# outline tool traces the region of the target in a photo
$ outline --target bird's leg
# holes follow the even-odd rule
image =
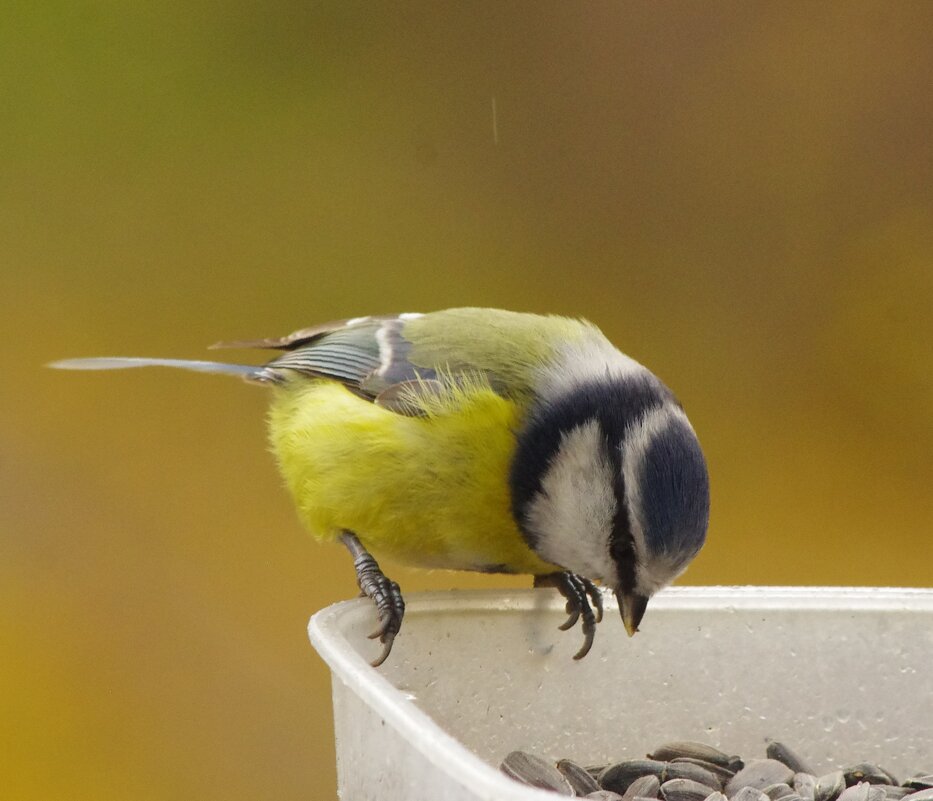
[[[405,604],[398,584],[386,577],[373,557],[351,531],[345,531],[338,537],[354,559],[354,565],[361,594],[370,598],[375,603],[380,627],[370,635],[370,639],[379,639],[383,646],[383,650],[379,657],[371,663],[373,667],[377,667],[383,663],[390,653],[395,637],[399,632],[405,609]]]
[[[569,616],[566,622],[559,627],[562,631],[573,627],[582,615],[582,625],[584,644],[574,656],[576,660],[582,659],[589,651],[594,640],[596,624],[602,619],[603,613],[602,597],[598,588],[588,579],[568,571],[561,571],[553,573],[534,576],[534,587],[555,587],[566,600],[565,610]]]

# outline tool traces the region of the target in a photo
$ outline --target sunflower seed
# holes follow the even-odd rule
[[[625,760],[607,767],[598,775],[597,780],[601,788],[623,793],[634,780],[642,776],[651,775],[660,777],[668,763],[652,760]]]
[[[665,801],[704,801],[711,793],[708,785],[685,778],[676,778],[663,782],[660,787],[661,794]]]
[[[764,759],[760,760],[752,760],[727,783],[725,790],[726,795],[731,798],[740,788],[750,786],[760,790],[767,786],[777,783],[788,783],[792,781],[794,772],[784,764],[774,759]]]
[[[778,800],[795,794],[794,790],[786,783],[775,783],[761,789],[773,801],[778,801]]]
[[[645,775],[632,782],[625,791],[623,795],[624,801],[634,801],[635,798],[657,798],[660,790],[660,782],[659,778],[653,775]]]
[[[892,773],[881,766],[878,766],[879,770],[889,778],[889,784],[895,786],[900,785],[900,783]]]
[[[689,764],[696,765],[708,771],[716,776],[723,784],[733,777],[736,771],[731,770],[727,767],[703,760],[689,757],[677,757],[670,761],[673,763],[680,764],[684,763]]]
[[[933,801],[933,787],[930,787],[911,793],[903,797],[905,801]]]
[[[713,772],[695,764],[687,762],[669,762],[662,774],[662,781],[673,779],[688,779],[707,786],[714,791],[722,790],[723,783]]]
[[[510,777],[530,786],[553,791],[568,796],[573,796],[574,792],[568,781],[553,764],[532,754],[520,751],[513,751],[507,755],[500,765],[500,770]]]
[[[768,797],[760,790],[751,786],[745,786],[740,789],[734,794],[729,796],[730,801],[769,801]]]
[[[602,801],[658,801],[659,796],[664,801],[933,801],[933,772],[918,772],[901,782],[886,769],[874,763],[863,762],[816,777],[808,770],[806,762],[781,741],[767,740],[765,759],[743,760],[707,745],[690,741],[672,741],[658,747],[644,759],[630,759],[610,764],[584,766],[565,758],[556,764],[525,752],[513,751],[502,761],[501,771],[527,785],[571,796],[596,798]]]
[[[799,772],[794,775],[792,785],[796,793],[806,800],[811,801],[815,798],[816,778],[813,774],[805,772]]]
[[[842,771],[836,771],[817,778],[815,789],[815,801],[834,801],[841,793],[845,788],[845,783]]]
[[[847,788],[839,795],[839,801],[868,801],[870,785],[866,783],[859,783]]]
[[[653,753],[647,755],[649,759],[660,761],[673,761],[679,758],[687,758],[706,761],[724,767],[728,767],[731,757],[718,749],[703,743],[688,741],[675,741],[658,746]]]
[[[598,784],[594,778],[582,767],[571,760],[563,759],[556,763],[557,770],[563,775],[574,791],[575,795],[579,796],[583,796],[600,789]]]
[[[774,740],[770,740],[767,745],[766,752],[766,757],[779,761],[796,773],[800,772],[813,774],[813,770],[791,749],[785,744],[779,741]]]
[[[845,789],[839,796],[839,801],[884,801],[884,791],[882,788],[873,786],[867,782],[860,782]]]
[[[870,763],[859,763],[859,764],[843,769],[843,775],[847,788],[864,781],[869,784],[884,785],[897,784],[896,780],[892,781],[893,777],[888,772],[877,766]]]

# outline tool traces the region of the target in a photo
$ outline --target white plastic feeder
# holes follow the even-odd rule
[[[591,653],[579,662],[571,658],[582,642],[579,627],[563,633],[556,628],[565,620],[562,597],[550,590],[445,592],[410,595],[403,628],[386,663],[376,670],[368,664],[380,648],[365,636],[375,628],[374,606],[366,599],[338,603],[314,615],[308,627],[311,642],[332,670],[339,796],[344,801],[544,801],[556,795],[523,786],[498,772],[497,766],[507,753],[518,748],[550,759],[569,758],[586,765],[639,757],[666,740],[699,740],[746,758],[764,756],[766,738],[782,739],[822,772],[863,761],[876,762],[900,776],[933,768],[933,590],[875,588],[689,587],[667,589],[652,600],[638,636],[628,639],[611,596]]]

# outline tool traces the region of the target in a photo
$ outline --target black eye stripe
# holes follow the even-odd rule
[[[618,589],[625,593],[634,592],[636,581],[634,538],[631,529],[631,520],[622,463],[622,454],[619,445],[621,438],[615,447],[609,447],[609,452],[615,476],[614,487],[616,507],[609,543],[610,555],[616,567],[620,583]],[[643,414],[647,414],[652,407],[648,407]]]

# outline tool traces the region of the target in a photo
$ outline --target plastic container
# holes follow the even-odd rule
[[[523,786],[499,773],[496,766],[509,751],[520,749],[553,759],[567,757],[587,765],[644,756],[652,747],[669,740],[699,740],[745,757],[763,756],[766,737],[784,740],[821,771],[872,760],[899,775],[933,769],[933,590],[746,587],[669,588],[653,599],[638,636],[628,639],[610,597],[590,655],[578,662],[572,659],[582,636],[578,628],[563,633],[556,628],[565,618],[562,599],[553,591],[412,593],[402,630],[389,659],[379,670],[368,666],[379,647],[365,637],[376,626],[372,605],[366,598],[337,604],[314,615],[309,626],[310,640],[332,670],[339,794],[343,801],[457,801],[470,799],[543,801],[555,795]]]

